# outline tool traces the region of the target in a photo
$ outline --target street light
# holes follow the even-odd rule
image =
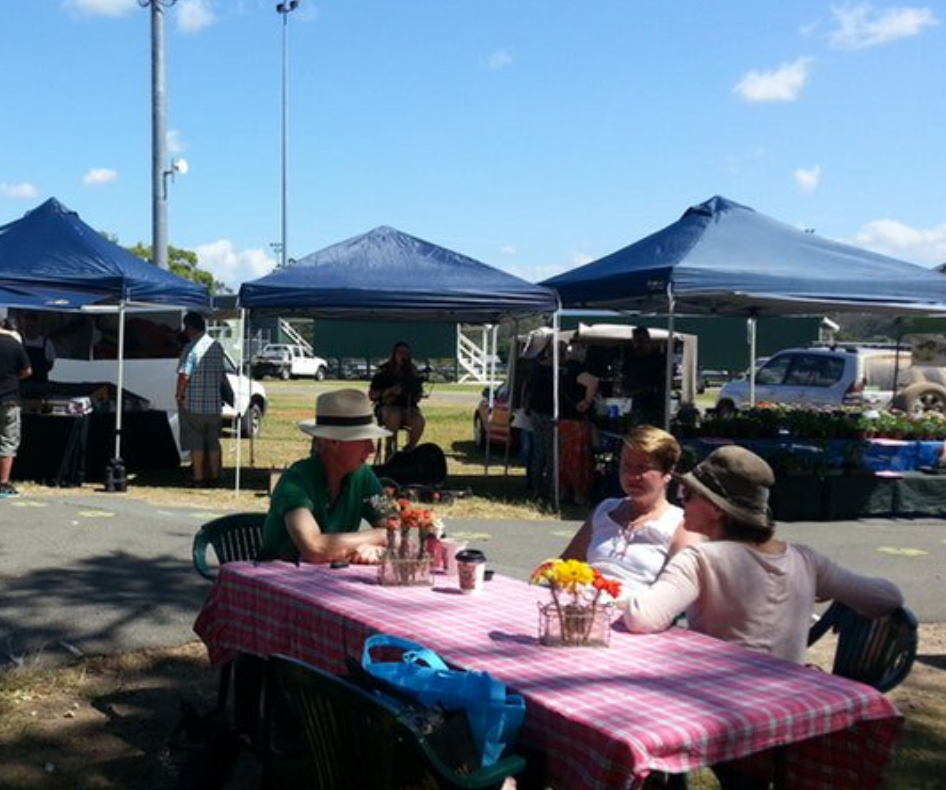
[[[170,167],[162,172],[162,190],[163,200],[167,202],[167,180],[169,176],[173,182],[176,174],[186,175],[189,170],[189,164],[186,160],[182,159],[173,159],[170,164]]]
[[[152,229],[153,233],[152,254],[153,263],[162,269],[168,270],[167,237],[167,198],[165,164],[166,160],[166,113],[164,47],[164,8],[174,5],[177,0],[138,0],[139,7],[151,7],[152,100]]]
[[[288,15],[299,6],[301,0],[290,0],[286,2],[281,2],[276,5],[276,10],[282,17],[282,86],[281,107],[282,117],[281,140],[281,235],[280,250],[281,260],[280,267],[285,268],[288,262],[287,229],[287,139],[288,115],[288,52],[287,25]]]

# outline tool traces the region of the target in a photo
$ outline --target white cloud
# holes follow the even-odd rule
[[[28,182],[23,182],[16,184],[0,183],[0,195],[7,198],[18,199],[32,199],[37,197],[38,191],[34,185]]]
[[[197,33],[213,24],[216,19],[210,0],[179,0],[176,6],[177,10],[176,20],[178,29],[184,33]]]
[[[82,183],[87,186],[94,186],[116,182],[118,178],[118,174],[116,170],[107,168],[92,168],[83,176]]]
[[[501,248],[500,253],[505,256],[512,256],[516,255],[518,251],[516,247],[511,245],[505,245]]]
[[[780,65],[777,69],[769,71],[751,71],[743,77],[735,87],[734,92],[746,101],[754,102],[795,101],[798,97],[808,78],[814,59],[810,57],[802,57],[793,62]]]
[[[487,68],[494,71],[501,70],[510,67],[514,61],[511,54],[504,50],[499,50],[490,54],[487,59]]]
[[[882,219],[869,222],[861,227],[852,243],[880,253],[922,264],[940,264],[946,261],[946,223],[926,229],[914,228],[898,220]]]
[[[795,170],[793,175],[797,188],[804,192],[811,192],[818,188],[820,184],[822,170],[820,166],[815,166],[811,168],[799,168]]]
[[[831,11],[838,25],[829,38],[831,46],[840,49],[855,50],[884,44],[900,39],[919,35],[926,28],[940,23],[930,8],[913,7],[876,9],[869,3],[856,4],[832,7]]]
[[[254,249],[238,251],[230,240],[223,239],[212,243],[197,246],[195,250],[200,268],[210,271],[217,280],[226,284],[236,292],[242,282],[255,279],[269,273],[275,268],[277,261],[261,249]]]
[[[122,16],[140,8],[137,0],[63,0],[62,7],[70,13],[114,17]]]
[[[577,251],[572,253],[572,262],[574,266],[582,266],[596,259],[594,258],[596,257],[586,252]]]
[[[168,130],[166,133],[166,142],[167,152],[171,155],[176,155],[184,152],[186,145],[182,142],[180,130]]]

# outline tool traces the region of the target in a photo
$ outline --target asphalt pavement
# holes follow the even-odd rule
[[[192,538],[201,524],[224,512],[150,505],[125,494],[89,494],[64,490],[53,496],[28,496],[0,501],[0,665],[40,656],[50,658],[179,645],[195,638],[191,627],[210,585],[194,571],[191,559]],[[946,622],[946,596],[942,595],[946,554],[946,519],[879,519],[779,525],[778,534],[788,540],[806,543],[859,572],[889,577],[902,587],[907,601],[922,622]],[[448,534],[484,551],[495,571],[524,579],[539,561],[558,554],[580,524],[574,521],[478,520],[458,519],[445,522]]]

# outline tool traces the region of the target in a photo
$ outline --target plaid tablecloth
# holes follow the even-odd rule
[[[440,577],[434,587],[382,587],[376,583],[376,568],[354,566],[343,569],[275,562],[256,566],[251,563],[228,563],[222,569],[193,628],[206,644],[213,663],[221,663],[240,651],[264,656],[280,653],[341,673],[345,654],[360,656],[363,640],[372,633],[386,632],[421,642],[459,666],[489,671],[527,699],[527,713],[520,740],[544,755],[547,780],[557,790],[638,788],[650,771],[681,772],[782,746],[789,788],[870,790],[879,787],[903,722],[897,710],[883,695],[864,685],[760,654],[679,628],[647,636],[627,634],[620,622],[614,624],[610,648],[557,648],[538,645],[538,603],[546,601],[547,590],[497,575],[479,595],[460,595],[454,578]]]

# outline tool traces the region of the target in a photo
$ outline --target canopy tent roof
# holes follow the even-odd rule
[[[364,234],[338,243],[306,256],[290,266],[240,286],[239,304],[257,314],[302,315],[327,318],[345,319],[375,317],[388,320],[449,321],[472,323],[497,323],[506,317],[554,312],[558,305],[555,293],[475,260],[386,226],[381,226]]]
[[[74,309],[84,304],[118,302],[181,307],[206,308],[209,304],[209,296],[206,288],[143,260],[101,235],[53,197],[20,218],[0,227],[0,290],[0,305],[5,295],[25,300],[30,296],[40,303],[8,305],[55,309]]]
[[[824,311],[891,312],[946,312],[946,277],[936,271],[816,236],[771,218],[718,195],[687,210],[679,220],[633,244],[579,268],[546,280],[541,284],[556,289],[565,307],[577,307],[648,310],[666,310],[672,293],[674,312],[753,315],[814,314]]]

